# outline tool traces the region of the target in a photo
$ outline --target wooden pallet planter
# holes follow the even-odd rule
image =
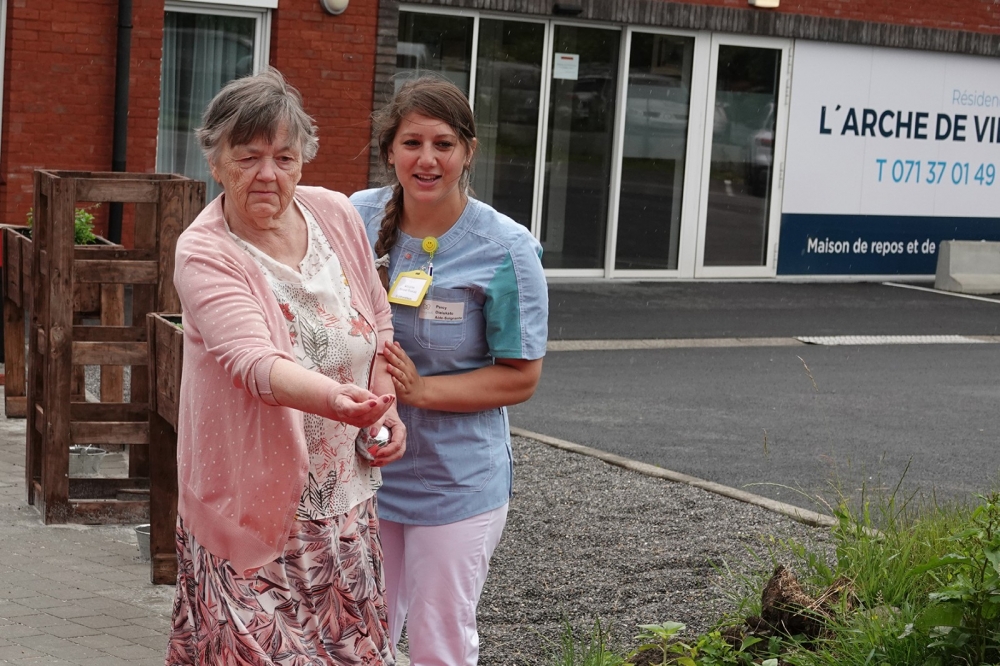
[[[151,469],[176,462],[150,459],[148,346],[146,316],[150,312],[179,311],[180,306],[172,281],[175,239],[204,206],[204,183],[173,175],[36,170],[33,230],[27,400],[26,484],[28,503],[36,505],[45,523],[135,523],[148,521],[150,500],[137,498],[149,493]],[[77,202],[117,202],[130,205],[135,225],[134,247],[74,246],[72,221]],[[129,400],[90,402],[73,395],[73,366],[131,367]],[[129,467],[122,478],[69,478],[68,470],[70,445],[128,446]],[[77,285],[98,285],[101,317],[99,325],[82,325],[74,319],[73,295]],[[125,321],[124,286],[131,285],[131,321]]]
[[[183,362],[183,334],[180,315],[150,313],[147,317],[147,334],[149,342],[149,376],[152,389],[149,408],[149,432],[150,456],[153,463],[150,470],[150,577],[153,584],[174,584],[177,576],[177,562],[175,534],[177,517],[177,497],[178,493],[176,456],[177,444],[177,426],[181,373]]]
[[[2,229],[3,243],[4,326],[5,384],[4,399],[5,415],[9,418],[25,418],[27,409],[25,353],[27,341],[25,335],[27,314],[31,303],[31,280],[33,256],[30,228],[25,226],[4,225]],[[100,316],[101,304],[100,284],[76,283],[74,287],[74,318],[79,320],[85,317]],[[102,395],[121,395],[123,384],[122,372],[118,369],[109,369],[101,374]],[[82,395],[84,391],[84,372],[82,366],[76,366],[73,376],[73,395]],[[94,245],[115,246],[111,241],[98,236]]]

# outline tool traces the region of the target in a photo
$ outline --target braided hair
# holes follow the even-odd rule
[[[378,149],[378,157],[386,176],[386,180],[392,187],[392,195],[386,204],[384,215],[374,248],[377,259],[387,255],[398,241],[400,224],[403,218],[403,190],[389,161],[389,153],[401,122],[411,113],[416,113],[445,122],[456,132],[460,141],[470,153],[476,136],[475,122],[467,97],[457,86],[442,77],[425,75],[418,78],[409,79],[400,86],[392,101],[373,115],[373,122]],[[384,287],[388,290],[389,270],[388,265],[379,266],[378,271]],[[463,171],[460,187],[464,190],[469,186],[470,166],[466,165]]]

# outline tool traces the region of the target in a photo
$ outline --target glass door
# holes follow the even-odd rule
[[[634,31],[628,37],[628,72],[625,92],[623,124],[614,244],[613,269],[615,275],[650,275],[649,271],[678,271],[682,242],[682,209],[687,171],[692,91],[704,93],[704,86],[693,86],[692,78],[695,56],[695,37]]]
[[[786,40],[776,40],[713,36],[705,136],[705,154],[701,190],[697,277],[769,277],[775,274],[778,225],[780,221],[780,174],[784,156],[783,138],[787,114],[790,46]]]
[[[475,196],[530,229],[532,221],[539,129],[541,123],[542,67],[544,61],[545,23],[483,18],[479,21],[478,54],[476,62],[476,87],[474,108],[478,139],[476,166],[472,175],[472,185]]]
[[[614,131],[621,30],[554,24],[551,43],[547,121],[545,128],[545,152],[542,196],[539,209],[539,236],[544,249],[543,264],[546,269],[591,269],[598,275],[604,275],[611,177],[613,161],[612,148]]]

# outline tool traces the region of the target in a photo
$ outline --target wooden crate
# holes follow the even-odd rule
[[[33,256],[30,228],[25,226],[4,225],[2,229],[3,243],[4,325],[5,384],[4,399],[5,415],[9,418],[25,418],[27,409],[25,353],[26,349],[25,324],[31,300],[31,280]],[[102,315],[101,290],[98,284],[76,283],[74,287],[74,320]],[[107,368],[101,375],[102,400],[111,400],[116,394],[120,402],[123,389],[123,374],[119,368]],[[84,372],[82,366],[75,366],[73,373],[73,395],[82,395],[84,391]],[[94,243],[99,245],[115,246],[111,241],[98,236]]]
[[[177,517],[177,423],[179,394],[183,356],[183,335],[180,315],[150,313],[147,317],[147,334],[149,342],[149,376],[152,389],[149,408],[150,466],[150,579],[153,584],[174,584],[177,576],[177,562],[175,532]]]
[[[172,281],[175,242],[179,234],[204,206],[204,183],[173,175],[56,171],[36,170],[33,226],[27,405],[26,480],[28,502],[37,506],[45,523],[144,523],[149,517],[149,501],[135,498],[150,487],[149,377],[146,314],[181,309]],[[74,246],[72,221],[77,202],[116,202],[134,205],[135,247]],[[75,399],[72,385],[73,365],[98,365],[103,367],[131,367],[130,401],[91,401]],[[128,446],[129,467],[125,478],[69,478],[69,446],[80,444]],[[102,315],[99,325],[80,325],[74,318],[74,294],[77,285],[98,285]],[[131,321],[124,321],[124,286],[132,285]]]

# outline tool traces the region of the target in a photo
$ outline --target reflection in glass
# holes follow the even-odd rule
[[[570,66],[555,68],[551,85],[541,236],[544,249],[543,263],[546,268],[603,268],[612,154],[612,146],[620,32],[609,30],[556,25],[554,36],[554,55]]]
[[[475,108],[478,142],[476,165],[473,175],[473,187],[476,197],[529,228],[531,224],[533,191],[540,97],[544,28],[542,24],[503,20],[481,19],[479,32]]]
[[[469,91],[474,21],[471,17],[452,16],[401,11],[399,17],[395,86],[397,90],[403,81],[429,71],[440,74],[454,83],[468,95]]]
[[[224,16],[167,11],[164,15],[163,47],[159,123],[157,141],[157,172],[175,173],[207,182],[206,200],[213,200],[222,190],[213,179],[194,132],[201,124],[202,114],[209,101],[231,80],[251,74],[253,70],[255,18]]]
[[[704,256],[704,266],[766,266],[766,256],[775,116],[781,56],[780,50],[722,45],[719,49]]]
[[[679,239],[694,38],[638,33],[632,35],[629,66],[615,264],[615,269],[677,269]]]

